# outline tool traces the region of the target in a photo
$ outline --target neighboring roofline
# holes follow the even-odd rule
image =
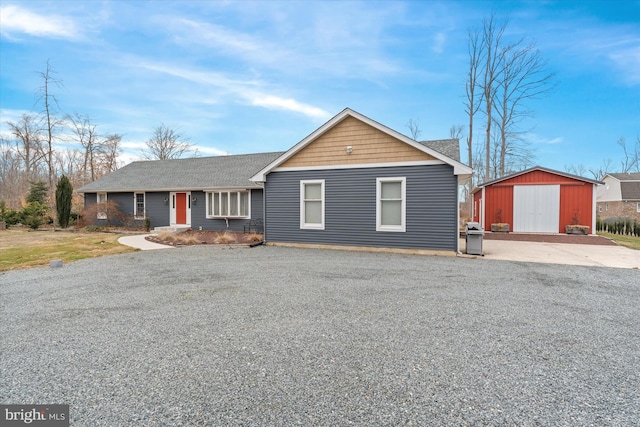
[[[477,185],[476,189],[477,189],[491,185],[525,174],[533,171],[538,170],[562,176],[569,178],[591,183],[597,185],[604,185],[604,182],[583,177],[565,172],[559,171],[544,167],[540,166],[534,166],[534,167],[521,171],[485,182]],[[473,193],[474,193],[478,190],[474,190]]]
[[[467,166],[436,151],[404,135],[349,108],[346,108],[336,115],[273,161],[249,179],[255,182],[262,182],[266,181],[266,175],[332,128],[343,120],[349,116],[353,117],[423,152],[454,167],[454,175],[472,175],[472,169]]]
[[[621,179],[613,175],[622,175],[626,173],[608,173],[602,178],[603,180],[607,177],[610,177],[618,181],[619,182],[636,182],[640,181],[640,179]]]

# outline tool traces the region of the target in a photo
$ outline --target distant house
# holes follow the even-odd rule
[[[418,249],[441,251],[458,251],[458,186],[470,177],[472,170],[458,161],[430,147],[437,145],[447,146],[452,156],[459,152],[456,142],[451,150],[452,141],[420,143],[350,109],[345,109],[255,174],[251,180],[265,184],[265,237],[268,242],[287,244],[301,244]]]
[[[115,201],[124,215],[135,220],[149,218],[152,227],[173,226],[193,229],[242,231],[253,220],[263,218],[263,188],[249,179],[254,173],[283,153],[261,153],[254,154],[151,161],[141,161],[133,162],[79,189],[84,195],[86,208],[96,203]],[[108,213],[98,210],[98,222],[105,225],[109,220]]]
[[[607,174],[603,179],[604,185],[597,189],[597,208],[598,214],[601,219],[616,218],[634,218],[640,222],[640,173],[615,173]]]
[[[596,186],[603,184],[598,181],[542,167],[537,166],[532,168],[480,184],[473,192],[474,211],[473,220],[481,223],[486,230],[491,230],[491,224],[498,223],[509,224],[511,232],[536,233],[565,233],[565,226],[576,224],[588,226],[590,233],[595,233]]]
[[[345,109],[286,152],[171,160],[134,162],[78,190],[85,195],[85,207],[114,200],[127,216],[139,219],[149,218],[152,227],[181,226],[205,230],[243,230],[252,220],[263,219],[266,243],[414,249],[449,252],[458,251],[458,186],[471,176],[472,170],[459,162],[458,140],[415,141],[350,109]],[[107,215],[98,209],[98,221],[107,222]]]

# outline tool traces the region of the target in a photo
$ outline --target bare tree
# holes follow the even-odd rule
[[[474,118],[480,107],[481,103],[478,101],[482,100],[477,92],[478,87],[479,69],[484,50],[484,44],[480,42],[480,35],[478,31],[475,32],[469,32],[467,45],[469,58],[469,67],[467,79],[465,87],[466,91],[466,102],[464,103],[469,120],[469,128],[466,143],[467,147],[468,165],[472,166],[474,164],[473,151]],[[471,186],[474,186],[472,181]]]
[[[83,168],[82,168],[85,180],[94,181],[96,178],[95,167],[96,169],[96,154],[100,149],[100,143],[98,139],[98,134],[96,130],[96,125],[92,123],[89,116],[76,113],[72,115],[67,116],[75,142],[82,146],[84,151]]]
[[[146,143],[148,148],[141,153],[146,159],[153,160],[159,160],[176,159],[182,157],[182,155],[191,150],[192,145],[188,143],[188,139],[178,132],[163,123],[154,129],[152,137]]]
[[[15,138],[15,150],[21,161],[27,180],[35,180],[39,173],[40,166],[47,153],[43,150],[42,141],[43,138],[42,131],[38,124],[38,119],[33,114],[23,114],[17,122],[6,121],[11,133]]]
[[[609,158],[603,160],[600,167],[592,169],[589,169],[589,171],[593,176],[597,180],[602,180],[606,174],[614,172],[613,161]]]
[[[470,126],[467,142],[467,149],[471,165],[478,165],[472,157],[478,153],[473,148],[473,130],[475,118],[478,112],[484,113],[486,121],[483,155],[484,159],[483,171],[485,180],[496,178],[531,164],[535,153],[523,139],[524,131],[518,127],[524,118],[534,116],[527,105],[528,101],[538,98],[552,90],[554,86],[554,74],[547,70],[547,65],[533,42],[524,37],[508,42],[506,35],[507,22],[498,25],[493,14],[483,20],[482,29],[468,34],[469,69],[466,84],[466,99],[464,103]]]
[[[82,185],[86,183],[84,167],[84,153],[78,149],[68,149],[64,150],[56,151],[54,158],[55,158],[56,170],[62,175],[66,176],[76,185]]]
[[[421,133],[420,124],[419,125],[419,120],[412,118],[410,118],[406,125],[410,132],[410,134],[413,140],[418,141],[420,137]]]
[[[543,60],[539,51],[535,47],[535,42],[530,42],[525,45],[525,39],[523,38],[503,48],[501,55],[501,71],[497,82],[496,111],[496,119],[500,132],[499,176],[504,176],[507,157],[518,157],[526,163],[530,154],[524,146],[516,144],[519,136],[515,126],[522,119],[533,115],[526,105],[527,101],[536,99],[551,91],[554,86],[553,82],[554,74],[547,71],[547,62]]]
[[[481,40],[483,47],[484,72],[482,76],[482,92],[486,118],[485,141],[485,180],[490,180],[490,175],[491,167],[493,107],[496,91],[496,84],[499,78],[501,63],[500,49],[502,44],[502,40],[507,24],[505,23],[500,26],[496,26],[494,19],[494,14],[483,20],[483,26]]]
[[[588,171],[588,170],[584,164],[580,164],[576,165],[565,165],[564,170],[565,168],[565,171],[571,174],[578,176],[582,176],[584,177]]]
[[[11,209],[18,209],[21,205],[21,200],[23,195],[27,188],[28,182],[24,174],[23,163],[19,155],[13,146],[12,141],[0,137],[0,202],[4,201]]]
[[[99,172],[102,176],[119,168],[118,157],[121,152],[120,144],[123,137],[119,134],[110,134],[102,141],[99,166]]]
[[[450,128],[449,133],[450,139],[454,139],[459,141],[463,137],[464,131],[464,126],[462,125],[452,125]]]
[[[38,102],[41,102],[43,106],[43,117],[45,134],[46,148],[46,160],[48,168],[48,178],[50,192],[54,187],[54,181],[55,173],[54,168],[53,143],[56,136],[57,128],[61,125],[62,121],[56,118],[56,113],[58,109],[58,102],[56,97],[51,91],[51,86],[54,85],[58,87],[62,86],[62,81],[53,77],[54,71],[48,59],[47,61],[46,68],[44,72],[39,73],[42,80],[42,85],[39,89],[39,95]]]
[[[636,137],[635,145],[631,148],[627,147],[626,139],[622,136],[616,143],[622,148],[624,157],[621,161],[621,173],[636,172],[640,172],[640,136]]]

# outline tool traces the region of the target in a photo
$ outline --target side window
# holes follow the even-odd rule
[[[145,193],[135,193],[134,196],[134,215],[135,219],[144,219],[145,217]]]
[[[377,187],[376,191],[377,197],[376,220],[376,231],[406,232],[406,178],[402,177],[396,177],[392,178],[376,178]]]
[[[324,201],[325,193],[324,188],[325,180],[315,180],[311,181],[300,181],[300,229],[317,229],[324,230],[324,221],[325,217],[324,206]]]
[[[97,219],[107,219],[107,193],[97,193]]]

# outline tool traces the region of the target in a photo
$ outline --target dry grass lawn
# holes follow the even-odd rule
[[[631,249],[640,250],[640,237],[638,237],[627,235],[621,235],[609,233],[601,232],[596,233],[601,236],[606,237],[612,240],[619,245],[627,247]]]
[[[25,228],[12,228],[0,232],[0,271],[4,271],[50,265],[51,260],[61,260],[65,262],[114,254],[125,253],[137,250],[120,244],[116,241],[122,234],[76,231],[78,232],[45,230],[39,231],[30,231]]]

